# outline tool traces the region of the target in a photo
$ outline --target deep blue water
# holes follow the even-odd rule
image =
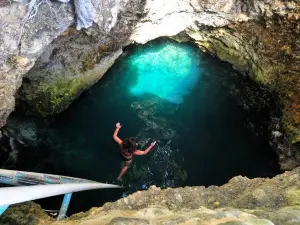
[[[68,110],[57,117],[40,121],[34,118],[27,118],[36,121],[40,130],[40,140],[18,169],[80,177],[102,182],[114,183],[121,167],[118,145],[113,141],[112,136],[116,122],[120,122],[122,126],[119,136],[123,138],[133,136],[137,137],[140,149],[144,149],[153,140],[157,140],[157,146],[146,156],[135,157],[133,165],[123,177],[125,190],[99,190],[74,195],[69,212],[77,212],[121,197],[123,192],[128,193],[140,189],[143,184],[170,187],[190,185],[222,185],[234,176],[241,175],[250,177],[271,176],[278,173],[278,167],[262,130],[268,113],[268,108],[252,109],[252,102],[259,102],[258,97],[249,97],[248,90],[256,92],[256,88],[245,76],[238,74],[228,65],[211,56],[204,54],[195,46],[187,43],[181,44],[165,39],[153,41],[143,46],[132,46],[126,49],[124,54],[96,85],[72,104]],[[59,208],[58,198],[54,198],[47,203],[48,208]]]

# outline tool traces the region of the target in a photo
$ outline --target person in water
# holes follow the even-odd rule
[[[122,177],[128,169],[132,163],[133,157],[135,155],[145,155],[155,146],[156,142],[157,141],[152,142],[148,148],[144,151],[138,150],[136,150],[136,142],[135,138],[129,137],[131,138],[124,139],[124,141],[123,141],[118,137],[118,133],[121,127],[121,125],[122,124],[118,123],[116,124],[116,128],[113,135],[113,139],[120,145],[120,154],[122,158],[124,161],[124,165],[117,179],[121,181],[122,179]]]

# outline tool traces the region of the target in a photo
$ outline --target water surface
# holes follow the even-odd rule
[[[222,185],[235,175],[253,177],[274,175],[279,171],[267,141],[260,130],[268,113],[266,109],[259,109],[261,114],[255,115],[245,100],[250,93],[243,93],[249,90],[256,91],[255,85],[248,82],[247,78],[235,72],[229,65],[201,52],[195,45],[174,42],[165,39],[153,41],[143,46],[133,46],[126,49],[124,54],[96,85],[74,102],[67,111],[55,118],[44,121],[35,120],[40,130],[40,137],[34,148],[30,150],[24,164],[18,169],[80,177],[102,182],[114,183],[121,167],[118,145],[113,141],[112,136],[116,122],[120,122],[122,126],[119,136],[123,138],[134,136],[138,139],[139,149],[145,149],[152,140],[157,140],[157,146],[146,156],[135,157],[133,165],[124,176],[122,184],[128,188],[124,190],[99,190],[74,195],[69,212],[75,212],[102,204],[106,201],[114,200],[126,194],[152,184],[163,187],[172,187],[190,185]],[[46,206],[59,209],[58,197]],[[254,102],[258,101],[255,97],[251,97]]]

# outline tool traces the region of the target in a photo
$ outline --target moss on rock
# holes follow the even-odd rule
[[[3,225],[36,225],[41,224],[46,225],[52,222],[52,219],[42,210],[40,206],[32,202],[26,202],[28,203],[24,203],[15,205],[9,207],[0,218],[0,224]]]
[[[287,200],[289,205],[292,206],[299,206],[300,204],[300,189],[289,189],[288,191],[287,189],[286,196]]]
[[[111,67],[117,58],[121,55],[122,51],[120,50],[109,56],[102,58],[99,63],[95,64],[91,69],[83,72],[77,67],[72,67],[70,64],[67,69],[63,68],[57,68],[43,71],[39,71],[39,69],[34,69],[28,73],[20,90],[20,97],[24,100],[43,116],[52,115],[56,115],[64,110],[84,91],[89,88],[102,77],[107,70]],[[47,76],[48,72],[52,75]]]
[[[87,85],[85,81],[79,78],[71,79],[63,79],[61,78],[56,80],[52,83],[48,85],[49,84],[44,84],[40,85],[34,94],[30,93],[26,93],[26,97],[28,100],[36,105],[36,109],[43,115],[53,115],[58,113],[62,111],[67,106],[77,97],[81,94],[84,89],[86,89],[86,85]]]
[[[45,83],[41,84],[34,92],[26,91],[23,96],[27,99],[30,104],[34,105],[39,112],[43,115],[51,115],[56,114],[60,112],[64,109],[77,97],[86,89],[87,83],[84,79],[78,77],[73,79],[69,78],[66,79],[60,78],[49,84]]]

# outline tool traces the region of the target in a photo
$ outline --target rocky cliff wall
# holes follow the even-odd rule
[[[0,4],[0,76],[1,80],[0,109],[0,124],[4,125],[9,114],[14,110],[15,104],[15,95],[22,83],[23,75],[27,73],[34,65],[38,57],[41,57],[36,67],[43,66],[38,73],[30,72],[35,74],[31,80],[34,92],[33,96],[29,96],[25,91],[24,95],[28,102],[32,104],[43,114],[43,109],[39,110],[40,103],[35,96],[39,94],[41,88],[46,93],[50,93],[50,97],[45,95],[44,108],[48,107],[47,114],[54,114],[60,111],[52,105],[59,105],[63,100],[65,109],[73,98],[79,95],[82,91],[89,87],[102,76],[120,54],[121,44],[124,44],[133,26],[134,16],[140,17],[139,10],[144,4],[142,0],[124,0],[120,1],[112,0],[101,1],[94,10],[95,12],[94,25],[91,29],[80,32],[73,28],[67,29],[75,24],[75,12],[72,4],[46,0],[38,1],[10,1],[2,0]],[[91,70],[92,67],[95,70],[88,72],[89,78],[85,81],[78,77],[78,73],[82,73],[87,70]],[[60,87],[69,86],[70,91],[66,93],[65,88],[57,93],[53,88],[54,84]],[[31,2],[36,2],[33,12],[29,18],[28,16],[29,6]],[[60,101],[57,96],[62,96],[67,95]],[[104,59],[100,62],[99,54]],[[38,82],[40,88],[36,88],[37,86],[35,82]],[[45,66],[50,61],[51,65]],[[64,79],[70,75],[70,79]],[[59,55],[56,59],[54,55]],[[28,75],[28,80],[32,76]],[[49,87],[44,86],[49,83]],[[75,73],[73,77],[71,75]]]
[[[53,3],[53,9],[58,10],[58,8],[60,13],[56,15],[51,13],[46,4],[41,5],[39,11],[35,17],[24,25],[23,32],[21,37],[22,20],[26,15],[27,5],[23,4],[13,3],[10,1],[2,1],[0,8],[0,83],[0,123],[2,127],[5,123],[7,118],[14,109],[15,105],[15,95],[22,83],[23,75],[28,72],[33,65],[38,56],[43,52],[45,47],[62,32],[70,26],[74,21],[74,15],[72,7],[70,4]],[[21,39],[19,43],[20,36]]]
[[[35,65],[24,77],[24,81],[19,96],[42,115],[52,115],[60,113],[67,108],[72,101],[76,98],[85,90],[89,88],[102,77],[105,72],[112,66],[115,61],[122,53],[122,47],[128,44],[128,39],[136,23],[143,12],[144,1],[140,0],[124,0],[120,1],[104,1],[103,9],[99,8],[99,12],[104,18],[101,23],[96,23],[87,30],[77,31],[75,28],[71,27],[65,31],[46,47],[43,54],[39,57]]]
[[[177,224],[188,225],[273,225],[298,225],[300,216],[300,168],[296,168],[291,172],[287,172],[270,179],[261,179],[263,178],[250,179],[240,176],[232,178],[228,183],[222,186],[198,187],[170,188],[162,190],[153,186],[145,191],[140,191],[119,200],[115,202],[107,203],[101,208],[93,208],[87,212],[76,214],[64,221],[57,222],[46,215],[37,204],[30,203],[22,204],[10,207],[0,218],[0,223],[4,225],[10,225],[29,224],[33,225],[40,224],[58,225],[62,224],[71,225],[79,224],[83,225],[98,224],[121,225],[143,224],[164,225],[168,224],[173,225]]]

